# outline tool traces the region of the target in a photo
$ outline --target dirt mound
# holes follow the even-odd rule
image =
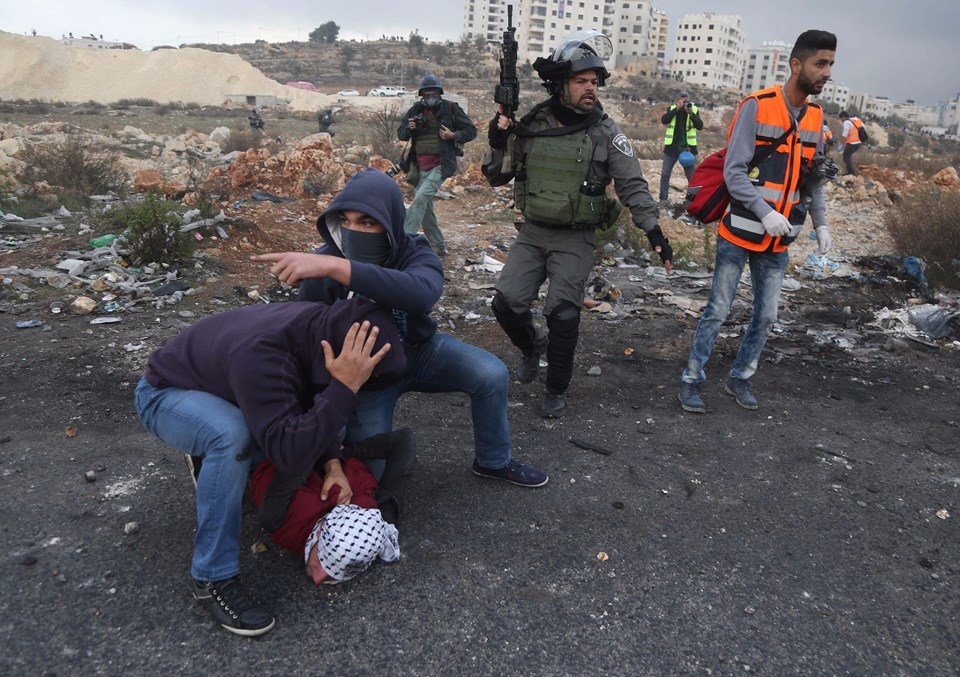
[[[287,101],[296,110],[314,110],[334,103],[335,97],[285,86],[269,78],[238,56],[192,48],[159,50],[150,52],[135,50],[99,50],[81,47],[70,47],[50,38],[20,36],[0,31],[0,99],[37,99],[51,101],[112,103],[122,99],[150,99],[161,103],[176,102],[219,105],[224,103],[227,95],[272,95]]]

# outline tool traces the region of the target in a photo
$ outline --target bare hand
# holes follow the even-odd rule
[[[352,489],[347,478],[344,473],[339,459],[332,459],[324,464],[325,471],[323,483],[320,496],[322,500],[326,500],[334,486],[339,487],[339,493],[337,499],[337,505],[344,505],[349,503],[352,497]]]
[[[387,343],[378,351],[372,354],[379,331],[378,327],[372,326],[366,319],[362,324],[354,323],[347,332],[340,355],[334,357],[332,345],[327,341],[322,341],[325,358],[325,365],[331,376],[339,381],[356,393],[369,378],[373,370],[391,349],[391,345]]]
[[[416,118],[408,118],[408,129],[412,131],[416,130],[417,128]]]
[[[512,127],[515,122],[509,118],[500,111],[497,118],[497,125],[498,129],[502,130],[506,130]]]
[[[345,282],[337,276],[342,273],[341,268],[349,269],[349,262],[338,257],[299,252],[282,252],[256,255],[250,257],[252,261],[261,262],[273,262],[270,272],[283,282],[289,285],[297,284],[305,279],[329,277],[341,282]]]
[[[439,133],[440,138],[447,141],[451,140],[455,137],[455,133],[444,125],[441,124],[440,128]]]

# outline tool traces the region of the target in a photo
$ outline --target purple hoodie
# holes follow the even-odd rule
[[[432,337],[436,330],[436,324],[429,314],[442,293],[443,283],[442,263],[423,236],[404,233],[404,223],[406,214],[401,190],[392,178],[377,170],[367,169],[354,175],[318,218],[317,228],[325,244],[316,253],[342,257],[339,215],[341,211],[356,210],[368,215],[386,228],[392,252],[383,266],[351,261],[351,284],[350,289],[330,279],[313,279],[302,281],[299,292],[300,300],[327,303],[344,298],[352,291],[394,310],[399,323],[406,325],[405,343],[415,346]]]
[[[353,299],[328,305],[295,302],[248,306],[205,317],[179,334],[149,356],[145,379],[156,388],[172,387],[206,391],[240,407],[254,442],[282,473],[304,475],[319,461],[342,457],[339,447],[339,433],[356,407],[357,395],[327,372],[321,339],[330,342],[335,355],[340,353],[345,335],[352,324],[367,319],[380,329],[375,350],[390,342],[392,348],[376,367],[368,383],[390,380],[403,372],[407,362],[390,311],[367,299]]]

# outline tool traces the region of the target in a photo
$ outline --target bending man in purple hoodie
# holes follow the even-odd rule
[[[404,232],[405,212],[402,193],[395,181],[378,170],[368,169],[355,174],[318,219],[317,228],[325,244],[314,253],[290,252],[253,256],[252,260],[272,262],[271,272],[290,285],[300,284],[300,300],[329,303],[358,294],[391,308],[407,355],[407,368],[402,378],[381,388],[363,388],[359,394],[359,401],[347,428],[346,445],[392,429],[396,400],[405,392],[463,392],[470,395],[475,447],[474,474],[486,478],[504,480],[523,487],[540,487],[548,482],[546,473],[512,459],[507,412],[509,377],[505,365],[493,354],[438,331],[430,312],[443,290],[442,262],[423,237]]]
[[[323,467],[322,499],[337,485],[340,503],[349,503],[352,491],[341,466],[342,454],[339,435],[357,401],[357,393],[363,383],[389,381],[403,372],[406,362],[390,311],[365,298],[327,305],[294,303],[248,306],[202,318],[150,355],[146,372],[135,389],[136,412],[146,429],[193,460],[196,480],[197,524],[191,570],[193,595],[223,628],[238,635],[255,636],[269,631],[275,623],[272,614],[242,586],[238,575],[243,496],[251,469],[266,457],[284,474],[305,478],[314,466]]]

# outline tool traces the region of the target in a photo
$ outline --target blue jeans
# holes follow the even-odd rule
[[[679,152],[674,154],[664,152],[663,157],[658,200],[668,200],[669,188],[669,184],[673,169],[679,158]],[[682,168],[689,183],[695,168],[695,164],[691,166]]]
[[[439,166],[426,172],[421,171],[419,177],[414,198],[407,212],[404,227],[406,233],[415,234],[421,229],[434,251],[441,252],[445,250],[445,244],[444,237],[438,225],[433,206],[433,200],[442,182],[441,168]]]
[[[252,441],[241,411],[232,403],[203,391],[174,388],[154,388],[142,377],[135,390],[135,403],[138,416],[146,429],[180,452],[203,459],[197,483],[197,526],[191,570],[192,577],[202,581],[219,581],[239,574],[239,549],[242,515],[242,501],[253,459]]]
[[[507,416],[507,406],[509,379],[507,368],[499,358],[486,351],[445,334],[437,333],[408,355],[408,370],[399,380],[382,389],[374,391],[360,391],[358,405],[347,426],[345,444],[352,444],[373,435],[391,430],[396,402],[403,393],[412,391],[425,393],[462,392],[470,395],[476,460],[481,467],[495,469],[506,467],[511,462],[511,449]],[[370,467],[377,476],[382,472],[382,462],[369,462]]]
[[[779,297],[789,253],[751,252],[718,236],[715,267],[710,298],[697,326],[687,365],[681,377],[685,383],[700,383],[706,379],[704,368],[709,358],[719,330],[729,314],[744,266],[749,261],[754,299],[751,318],[729,376],[746,380],[756,372],[760,356],[772,326],[777,318]]]

